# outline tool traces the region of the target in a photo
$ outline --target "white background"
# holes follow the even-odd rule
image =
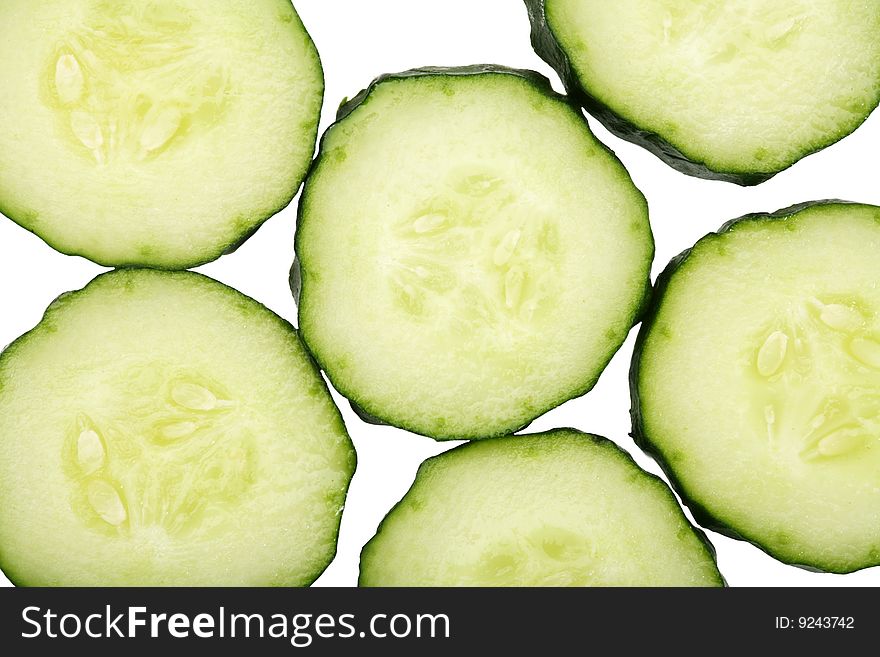
[[[524,5],[516,0],[296,0],[296,5],[321,54],[327,83],[322,130],[331,122],[340,101],[357,93],[375,76],[419,66],[494,63],[538,70],[557,82],[554,74],[530,49],[528,21]],[[851,136],[754,189],[696,179],[678,173],[642,149],[613,137],[591,118],[590,123],[598,137],[617,153],[648,200],[657,248],[654,272],[659,273],[670,258],[727,220],[749,212],[775,210],[799,202],[824,198],[838,198],[880,205],[878,154],[880,143],[880,111]],[[351,586],[356,584],[359,552],[389,508],[405,493],[421,460],[453,446],[387,427],[370,426],[360,421],[342,398],[334,393],[358,452],[358,465],[343,518],[337,557],[318,581],[319,585]],[[0,344],[6,344],[34,326],[51,300],[62,292],[83,286],[102,269],[84,259],[58,254],[34,236],[0,216]],[[286,282],[293,253],[296,202],[264,225],[241,249],[199,270],[234,287],[295,323],[296,310]],[[627,373],[635,329],[591,393],[569,402],[533,422],[530,432],[568,426],[607,436],[629,451],[644,468],[659,474],[659,468],[636,448],[630,437]],[[717,550],[720,568],[730,585],[880,585],[880,567],[844,576],[812,573],[780,564],[751,545],[709,533]],[[847,263],[829,262],[828,267],[842,267]]]

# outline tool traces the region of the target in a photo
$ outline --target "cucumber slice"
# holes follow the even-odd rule
[[[290,325],[253,300],[200,274],[121,270],[100,276],[83,289],[55,300],[38,326],[12,344],[0,357],[0,565],[14,583],[31,586],[308,585],[320,574],[334,555],[341,509],[355,464],[353,448],[319,373]]]
[[[532,43],[539,55],[558,71],[570,93],[618,136],[643,146],[680,171],[692,175],[750,185],[758,183],[853,132],[880,103],[880,3],[843,0],[688,0],[526,0],[532,24]]]
[[[293,198],[312,159],[323,92],[323,74],[315,47],[288,0],[39,0],[1,0],[0,7],[0,76],[0,211],[63,253],[82,255],[104,265],[138,264],[179,270],[209,261],[236,247]]]
[[[727,225],[720,233],[709,235],[672,262],[659,281],[655,304],[641,331],[633,363],[632,382],[635,434],[642,445],[657,456],[701,524],[753,543],[784,562],[841,574],[880,563],[880,289],[880,207],[822,201],[768,215],[751,215]]]
[[[668,487],[658,478],[640,469],[627,453],[608,440],[569,429],[538,434],[506,437],[466,444],[427,461],[420,467],[413,486],[382,522],[377,533],[362,552],[360,582],[361,586],[718,586],[724,584],[715,562],[713,549],[701,532],[689,524]]]
[[[454,69],[424,69],[382,77],[341,109],[340,118],[327,132],[301,200],[292,288],[300,290],[299,319],[303,339],[337,388],[373,418],[439,439],[476,438],[512,432],[553,407],[590,389],[636,319],[645,298],[653,248],[645,201],[618,160],[592,136],[580,111],[552,91],[547,80],[535,73],[485,66]]]

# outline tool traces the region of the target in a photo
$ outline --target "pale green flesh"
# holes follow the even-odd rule
[[[467,445],[430,460],[421,467],[412,488],[386,518],[362,554],[360,584],[364,586],[717,586],[723,583],[709,548],[689,525],[667,486],[643,471],[613,443],[571,430],[558,430],[549,433],[493,439]]]
[[[852,132],[880,101],[880,3],[849,0],[630,0],[546,0],[547,22],[570,60],[579,83],[594,98],[640,129],[660,136],[693,161],[702,162],[712,170],[736,173],[775,172]]]
[[[63,297],[51,306],[42,322],[0,356],[0,565],[15,583],[27,585],[253,585],[308,585],[333,557],[341,507],[354,466],[353,450],[338,413],[293,328],[253,300],[197,274],[127,270],[101,276],[82,291]]]
[[[149,2],[97,0],[5,0],[0,6],[0,78],[0,211],[63,252],[82,255],[107,265],[137,264],[181,269],[213,259],[245,238],[293,197],[312,157],[323,90],[323,73],[313,44],[288,0],[153,0]]]
[[[306,186],[297,237],[297,253],[303,276],[299,322],[305,340],[338,389],[375,417],[436,438],[479,437],[514,431],[551,407],[588,390],[628,332],[643,297],[653,249],[645,202],[618,161],[593,138],[578,112],[526,79],[510,74],[396,78],[377,85],[360,107],[326,133],[318,163]]]
[[[644,433],[666,462],[688,498],[706,510],[715,521],[788,562],[842,572],[880,563],[880,291],[880,207],[836,204],[814,206],[782,220],[747,220],[729,231],[700,241],[670,280],[641,352],[637,385]]]

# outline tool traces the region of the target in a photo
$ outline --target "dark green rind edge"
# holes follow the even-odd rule
[[[172,264],[153,263],[146,259],[135,261],[116,261],[94,258],[76,250],[63,247],[57,242],[41,235],[37,230],[26,225],[28,212],[23,210],[21,214],[14,211],[0,200],[0,214],[37,237],[55,251],[67,256],[81,257],[104,267],[124,269],[135,269],[140,268],[164,271],[179,271],[201,266],[233,253],[246,242],[269,220],[289,206],[296,197],[309,171],[311,162],[307,159],[300,168],[299,174],[295,176],[296,183],[285,198],[270,210],[256,211],[253,215],[257,219],[243,231],[224,244],[210,250],[206,250],[206,255]],[[291,1],[291,6],[299,28],[312,45],[320,77],[321,91],[318,105],[319,109],[311,133],[311,142],[316,144],[326,83],[321,57],[315,43]]]
[[[378,538],[387,522],[403,504],[410,492],[423,475],[425,469],[435,461],[443,460],[447,454],[463,451],[493,441],[515,440],[516,438],[537,437],[559,434],[575,434],[593,443],[612,446],[619,457],[656,484],[660,484],[672,505],[678,509],[681,518],[702,544],[709,558],[715,565],[719,586],[727,587],[727,583],[722,573],[718,570],[716,550],[705,533],[698,527],[692,524],[681,510],[681,506],[668,484],[656,475],[641,468],[629,453],[614,442],[604,437],[572,428],[559,428],[531,434],[497,436],[463,444],[427,459],[419,466],[412,484],[405,494],[388,512],[378,526],[375,534],[362,548],[360,556],[358,587],[370,587],[364,583],[364,564],[373,543]]]
[[[545,6],[547,0],[524,0],[528,13],[531,26],[531,43],[536,53],[558,73],[568,93],[611,132],[618,137],[644,148],[681,173],[696,177],[733,183],[743,186],[754,186],[766,181],[792,166],[805,157],[823,150],[851,134],[861,125],[880,104],[880,96],[861,121],[850,131],[832,137],[820,145],[808,148],[788,164],[777,170],[748,172],[728,171],[712,169],[706,163],[690,158],[658,134],[644,129],[620,116],[583,87],[566,53],[547,22]]]
[[[62,293],[51,302],[36,325],[16,339],[0,351],[0,373],[2,371],[5,359],[14,353],[19,344],[23,344],[40,330],[46,320],[67,301],[79,295],[88,293],[91,286],[101,279],[131,272],[151,272],[163,276],[204,279],[213,284],[218,286],[231,296],[242,298],[277,324],[303,345],[303,353],[307,358],[335,413],[339,429],[347,438],[350,465],[347,471],[347,484],[342,492],[339,507],[341,512],[344,509],[351,482],[357,468],[357,454],[339,409],[335,404],[317,365],[292,324],[260,302],[225,284],[201,273],[188,271],[172,271],[150,268],[128,267],[113,270],[99,274],[80,289]],[[338,550],[338,540],[343,513],[337,513],[332,552],[328,554],[323,566],[296,586],[308,587],[317,580],[335,558]],[[0,549],[0,569],[16,587],[27,587],[27,577],[18,573],[15,568],[6,564],[6,557]],[[289,583],[272,587],[290,587]],[[87,588],[101,588],[100,585]]]
[[[655,246],[651,227],[647,200],[633,181],[627,169],[612,150],[593,135],[579,107],[568,97],[554,91],[550,82],[546,77],[534,71],[490,64],[449,67],[421,67],[402,72],[381,75],[352,98],[343,100],[337,113],[337,120],[322,134],[317,155],[310,168],[298,206],[297,227],[304,224],[308,197],[308,181],[323,159],[325,136],[364,103],[377,86],[387,81],[421,77],[462,76],[491,74],[510,75],[527,80],[540,92],[567,105],[593,137],[599,147],[605,150],[614,159],[641,200],[647,222],[651,249],[644,293],[635,303],[629,324],[630,329],[639,323],[650,304],[651,291],[650,266],[655,256]],[[305,333],[301,331],[301,338],[335,389],[349,400],[353,410],[362,420],[370,424],[392,426],[442,442],[446,441],[471,440],[499,437],[525,429],[537,418],[568,401],[585,395],[595,386],[608,364],[628,337],[628,330],[600,364],[595,376],[585,385],[569,395],[552,402],[523,423],[512,424],[489,435],[478,433],[463,435],[424,432],[380,413],[346,389],[342,382],[332,376],[309,345]],[[303,293],[303,278],[299,255],[301,230],[295,232],[295,255],[289,276],[289,284],[298,309]]]
[[[666,458],[660,445],[653,441],[648,433],[641,410],[639,387],[639,367],[644,346],[661,306],[670,281],[687,260],[694,248],[705,240],[714,238],[725,233],[745,222],[784,221],[809,208],[828,205],[842,205],[865,206],[866,204],[834,199],[827,199],[801,203],[770,213],[750,213],[726,222],[715,232],[705,235],[692,247],[675,256],[657,278],[654,295],[636,339],[629,375],[632,431],[631,435],[638,447],[655,460],[661,468],[697,523],[707,529],[737,540],[748,542],[775,559],[785,564],[813,572],[822,572],[842,575],[879,565],[880,562],[871,562],[849,568],[840,569],[817,563],[802,563],[780,551],[765,546],[757,539],[739,531],[724,521],[692,495]]]
[[[403,72],[383,74],[374,79],[368,86],[350,99],[344,100],[340,105],[337,112],[336,123],[341,122],[360,106],[364,102],[377,86],[387,81],[423,77],[441,77],[445,76],[462,77],[486,74],[506,74],[523,78],[542,90],[545,94],[574,106],[566,97],[554,91],[548,79],[544,76],[532,70],[515,68],[493,64],[475,64],[471,65],[446,67],[440,66],[429,66],[413,68]]]
[[[353,412],[365,423],[377,426],[391,426],[385,421],[370,414],[353,401],[349,401],[349,404]]]

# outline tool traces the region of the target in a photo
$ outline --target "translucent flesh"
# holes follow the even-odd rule
[[[209,279],[188,273],[172,274],[132,270],[102,276],[83,290],[56,301],[38,327],[8,348],[0,360],[0,566],[18,583],[32,585],[296,585],[309,584],[334,555],[339,513],[353,468],[353,453],[339,415],[293,330],[257,303]]]
[[[0,7],[0,74],[4,82],[0,103],[0,210],[62,251],[85,255],[104,264],[147,264],[178,269],[218,257],[291,199],[312,156],[323,87],[322,74],[316,50],[287,0],[233,0],[219,4],[208,0],[153,0],[149,2],[97,0],[5,0]]]
[[[722,583],[712,556],[688,524],[670,491],[662,482],[645,474],[619,448],[568,429],[544,434],[510,437],[473,443],[426,462],[420,470],[413,487],[385,519],[376,535],[364,549],[361,564],[361,584],[368,586],[716,586]]]
[[[640,408],[648,438],[663,454],[689,497],[707,509],[718,521],[788,561],[842,572],[880,562],[880,307],[880,260],[880,207],[826,204],[808,209],[784,220],[746,221],[727,233],[702,240],[670,281],[641,353],[638,384]]]
[[[437,76],[388,81],[377,86],[364,104],[325,135],[319,162],[305,189],[297,246],[302,273],[300,324],[305,339],[338,388],[375,416],[435,437],[479,437],[513,431],[550,407],[587,390],[627,333],[644,293],[653,248],[644,200],[620,164],[590,134],[581,118],[569,107],[517,76],[489,74],[461,77]]]
[[[854,130],[880,101],[880,3],[853,0],[660,0],[546,0],[548,23],[572,62],[577,77],[590,94],[642,130],[658,134],[690,158],[721,172],[773,172],[784,168],[808,153],[834,142]]]

